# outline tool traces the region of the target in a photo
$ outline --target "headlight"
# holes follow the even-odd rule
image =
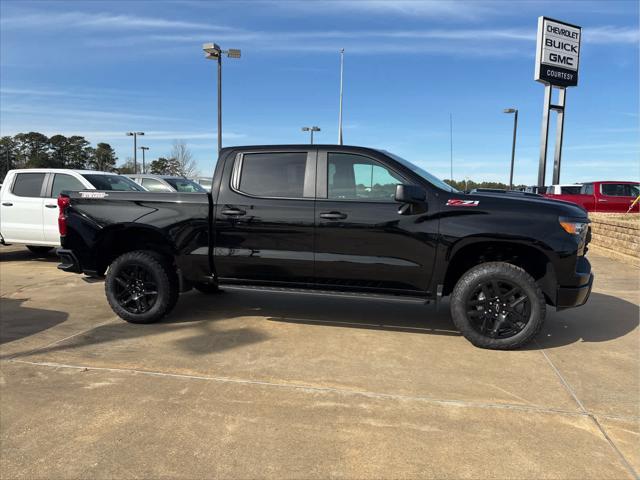
[[[560,217],[559,222],[562,228],[568,233],[574,235],[581,236],[586,233],[589,223],[588,221],[578,221],[571,219]]]

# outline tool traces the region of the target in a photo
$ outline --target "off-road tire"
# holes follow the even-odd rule
[[[474,345],[481,348],[504,350],[516,349],[530,342],[539,332],[544,322],[546,314],[546,304],[544,296],[540,288],[535,281],[525,270],[512,264],[501,262],[488,262],[477,265],[464,273],[455,286],[450,298],[450,309],[453,321],[458,330]],[[481,283],[492,280],[507,281],[519,287],[530,303],[530,312],[528,321],[522,330],[510,337],[504,338],[495,338],[482,334],[473,326],[467,313],[468,309],[467,302],[470,296]]]
[[[53,250],[53,247],[41,246],[28,245],[26,246],[34,255],[39,256],[45,256]]]
[[[116,258],[110,265],[106,275],[105,288],[107,299],[113,311],[121,318],[131,323],[145,324],[157,322],[165,316],[174,308],[179,296],[179,284],[176,272],[170,262],[155,252],[140,250],[126,253]],[[157,295],[153,304],[148,310],[141,313],[134,313],[125,308],[118,299],[116,295],[117,288],[116,279],[123,269],[133,266],[141,267],[154,282],[157,288]]]

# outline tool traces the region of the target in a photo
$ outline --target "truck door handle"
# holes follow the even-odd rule
[[[13,203],[9,202],[3,202],[2,205],[5,206],[13,206]]]
[[[57,208],[57,205],[55,204],[45,204],[45,207],[50,208]]]
[[[246,211],[241,209],[233,208],[229,208],[221,211],[222,215],[231,216],[242,216],[246,214]]]
[[[609,200],[603,199],[598,199],[598,202],[606,202]]]
[[[335,220],[345,219],[347,218],[347,214],[346,214],[339,212],[327,212],[319,214],[322,219]]]

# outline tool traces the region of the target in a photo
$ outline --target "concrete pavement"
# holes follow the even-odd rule
[[[87,284],[78,276],[56,271],[56,258],[36,259],[20,247],[0,248],[0,390],[0,468],[3,478],[203,478],[634,478],[640,471],[639,391],[640,361],[638,318],[640,270],[604,257],[590,255],[597,276],[594,292],[586,307],[549,314],[541,335],[529,348],[510,353],[474,349],[453,327],[445,304],[438,312],[433,306],[305,295],[228,292],[210,297],[193,291],[182,296],[176,309],[164,322],[154,325],[129,325],[113,315],[104,298],[102,283]]]

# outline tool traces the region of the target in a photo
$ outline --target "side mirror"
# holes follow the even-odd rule
[[[419,186],[414,185],[402,184],[398,184],[396,187],[395,200],[400,203],[413,204],[425,202],[426,198],[426,193],[425,189]]]
[[[426,194],[426,190],[419,186],[404,184],[398,184],[396,187],[395,200],[402,204],[398,211],[398,215],[414,215],[423,213],[427,211]]]

